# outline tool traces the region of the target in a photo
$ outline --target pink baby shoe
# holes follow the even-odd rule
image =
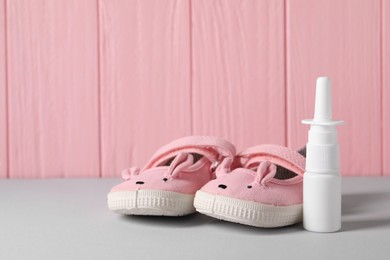
[[[195,212],[193,202],[196,191],[212,179],[215,178],[214,170],[219,163],[226,158],[233,159],[235,155],[235,149],[233,145],[227,141],[215,137],[205,136],[190,136],[176,140],[161,148],[153,155],[151,159],[142,170],[135,167],[123,170],[122,175],[124,182],[113,187],[108,195],[108,208],[113,211],[118,213],[130,215],[151,215],[180,216],[190,214]]]
[[[289,225],[302,221],[303,189],[303,175],[305,167],[305,157],[299,153],[291,150],[285,147],[274,145],[261,145],[247,149],[238,155],[234,163],[239,167],[231,167],[233,162],[231,158],[226,158],[216,170],[217,178],[209,182],[197,192],[194,202],[194,206],[198,212],[220,219],[233,222],[259,227],[279,227]],[[303,155],[304,150],[300,151]]]

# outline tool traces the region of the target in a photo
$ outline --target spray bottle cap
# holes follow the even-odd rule
[[[318,77],[317,80],[316,85],[315,108],[314,119],[310,119],[302,120],[303,124],[315,125],[330,126],[340,125],[344,123],[343,121],[334,121],[332,118],[332,107],[331,88],[330,79],[327,77]]]

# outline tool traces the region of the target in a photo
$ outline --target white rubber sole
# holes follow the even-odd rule
[[[219,219],[251,226],[269,228],[280,227],[294,224],[302,221],[303,211],[303,205],[301,204],[289,206],[275,206],[262,204],[251,201],[241,200],[223,196],[215,195],[201,191],[198,191],[195,196],[194,205],[197,211],[203,214]]]
[[[120,214],[133,215],[142,215],[165,216],[181,216],[190,214],[195,212],[195,209],[193,205],[194,195],[184,194],[170,191],[148,190],[138,190],[136,191],[126,191],[110,192],[108,195],[108,207],[110,210]]]

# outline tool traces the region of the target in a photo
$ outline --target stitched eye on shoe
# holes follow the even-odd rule
[[[253,187],[250,185],[248,185],[247,188],[250,189]]]
[[[163,180],[165,183],[168,179],[167,178],[163,178]]]
[[[218,188],[225,189],[227,188],[227,186],[223,184],[220,184],[218,187]]]
[[[145,183],[142,181],[137,181],[136,184],[137,184],[141,185]]]

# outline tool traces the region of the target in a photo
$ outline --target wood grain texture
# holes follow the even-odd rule
[[[382,122],[383,148],[383,175],[390,175],[390,1],[382,1],[382,67],[382,94],[383,98],[382,117],[383,122]]]
[[[123,168],[131,166],[142,166],[156,149],[164,144],[182,136],[191,134],[190,91],[190,48],[189,1],[177,0],[160,1],[156,0],[137,1],[117,0],[101,0],[99,4],[100,12],[100,41],[101,75],[102,164],[103,176],[117,176]]]
[[[283,1],[258,1],[254,0],[232,1],[219,1],[197,0],[192,2],[192,57],[193,129],[195,134],[203,134],[221,136],[233,142],[239,150],[251,146],[263,143],[285,144],[285,111],[284,70],[284,8]]]
[[[7,172],[7,102],[6,79],[6,42],[5,21],[6,17],[5,8],[5,4],[4,0],[0,0],[0,178],[6,178],[8,173]]]
[[[386,0],[212,0],[33,0],[0,0],[0,178],[91,177],[118,176],[121,169],[131,166],[142,166],[154,151],[162,145],[183,135],[198,134],[221,136],[233,142],[240,149],[262,143],[273,143],[287,145],[295,149],[306,143],[308,127],[301,124],[301,119],[313,117],[315,81],[318,76],[330,76],[333,85],[334,118],[346,120],[346,125],[339,127],[342,169],[343,175],[390,175],[390,32],[390,1]]]
[[[97,10],[97,4],[95,0],[59,0],[55,1],[45,0],[17,0],[9,1],[7,6],[8,44],[9,100],[9,162],[10,176],[35,178],[44,177],[71,177],[75,176],[94,177],[99,177],[98,96],[98,87]]]
[[[312,1],[308,0],[287,1],[287,90],[288,98],[287,102],[288,118],[288,145],[292,147],[299,147],[307,141],[307,127],[301,124],[301,119],[313,117],[315,85],[316,77],[325,75],[331,77],[334,111],[334,118],[345,120],[346,125],[339,127],[339,138],[341,150],[341,169],[343,175],[381,175],[381,128],[380,63],[380,1],[364,0],[347,0],[343,1],[329,0]]]

